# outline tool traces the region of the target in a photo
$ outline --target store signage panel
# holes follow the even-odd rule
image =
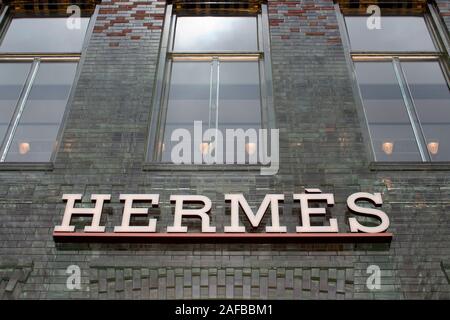
[[[279,207],[285,198],[283,194],[266,194],[262,202],[255,212],[249,205],[243,194],[225,194],[224,199],[229,204],[231,213],[228,225],[224,225],[223,232],[218,232],[217,227],[211,224],[211,218],[212,201],[204,195],[171,195],[169,200],[175,204],[173,224],[166,226],[164,232],[157,231],[157,219],[149,218],[148,225],[143,226],[131,225],[132,215],[148,215],[148,207],[134,207],[134,202],[147,202],[154,207],[159,205],[159,194],[120,194],[119,199],[124,202],[121,224],[113,228],[112,232],[106,232],[105,227],[101,225],[101,217],[105,201],[111,200],[111,194],[91,194],[91,200],[95,206],[88,208],[76,206],[76,202],[82,200],[82,194],[64,194],[62,198],[67,202],[61,225],[55,226],[53,235],[56,241],[88,241],[128,239],[156,241],[161,240],[192,239],[199,240],[203,239],[244,240],[258,239],[263,240],[277,239],[294,240],[320,240],[341,241],[380,240],[384,241],[392,239],[392,234],[387,232],[389,225],[389,218],[385,212],[381,210],[382,198],[380,193],[373,193],[360,192],[351,194],[346,200],[348,209],[354,214],[348,218],[349,230],[344,232],[339,229],[337,218],[329,218],[327,225],[316,226],[311,223],[311,216],[326,215],[326,207],[310,206],[314,202],[324,203],[331,208],[335,203],[334,195],[330,193],[323,193],[318,189],[306,189],[304,193],[293,194],[294,203],[300,203],[300,217],[301,225],[295,227],[295,232],[288,233],[280,218]],[[92,216],[91,224],[86,226],[82,232],[75,232],[75,226],[70,223],[74,216]],[[270,225],[266,226],[263,232],[249,232],[241,223],[242,219],[247,219],[253,229],[258,228],[266,215],[270,215]],[[200,219],[201,227],[201,233],[190,233],[188,228],[183,222],[190,218]],[[374,226],[367,226],[357,220],[361,215],[378,219],[378,224]],[[194,204],[200,204],[199,208],[185,207]],[[371,203],[371,206],[361,206],[360,202]]]

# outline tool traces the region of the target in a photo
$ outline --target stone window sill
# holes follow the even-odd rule
[[[0,164],[0,171],[52,171],[53,169],[53,163],[49,162],[36,163],[14,162],[3,162],[1,163]]]
[[[227,165],[226,164],[222,165],[218,164],[208,165],[205,164],[201,165],[192,164],[194,165],[184,164],[179,165],[171,163],[143,163],[143,171],[206,171],[223,171],[230,172],[234,171],[247,172],[259,172],[262,166],[258,164],[245,164],[239,165],[235,164]]]
[[[372,171],[450,171],[450,162],[371,162],[369,165],[369,169]]]

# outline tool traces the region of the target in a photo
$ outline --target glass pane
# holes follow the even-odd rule
[[[404,62],[402,65],[414,102],[415,108],[425,136],[428,151],[433,161],[450,161],[450,91],[438,62]]]
[[[7,130],[17,104],[20,95],[22,91],[32,64],[28,63],[0,63],[0,146],[4,139]]]
[[[220,62],[219,101],[219,128],[223,134],[225,144],[226,129],[242,129],[245,131],[249,129],[255,129],[254,131],[258,136],[258,131],[261,127],[261,99],[259,69],[259,65],[257,61],[252,62]],[[257,151],[257,141],[246,140],[246,144],[244,149],[238,148],[236,142],[234,150],[225,149],[226,153],[233,152],[236,164],[238,151],[246,158],[251,154]]]
[[[392,63],[388,62],[355,62],[358,82],[362,96],[365,111],[371,135],[375,156],[377,161],[421,161],[420,155],[415,137],[407,111],[393,67]]]
[[[345,19],[351,46],[351,50],[356,51],[437,51],[434,45],[423,17],[403,16],[381,16],[381,29],[369,29],[366,24],[368,17],[358,16],[347,16]]]
[[[8,28],[5,36],[0,46],[0,52],[12,52],[16,53],[27,52],[38,52],[42,53],[49,52],[63,52],[72,53],[81,51],[85,35],[90,18],[80,18],[80,29],[70,29],[67,25],[68,18],[13,18]]]
[[[203,121],[203,131],[208,128],[210,112],[209,107],[210,103],[210,87],[212,62],[193,62],[175,61],[172,65],[172,70],[169,89],[169,96],[162,153],[162,162],[172,162],[171,155],[172,149],[178,142],[171,142],[171,135],[174,130],[183,128],[189,131],[193,142],[194,134],[194,121]],[[200,152],[200,146],[191,150],[191,154],[193,158],[193,152]]]
[[[40,66],[31,90],[13,140],[5,161],[16,162],[45,162],[49,161],[55,146],[57,136],[70,92],[74,80],[77,64],[75,63],[42,63]]]
[[[177,17],[174,47],[174,51],[224,51],[228,50],[241,51],[258,51],[257,36],[257,24],[256,17]]]

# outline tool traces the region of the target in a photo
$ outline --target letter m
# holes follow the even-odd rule
[[[239,226],[239,209],[242,208],[251,224],[254,228],[258,227],[270,203],[271,209],[271,226],[266,226],[266,232],[287,232],[286,227],[284,226],[280,226],[279,217],[278,202],[284,200],[284,195],[280,194],[270,194],[266,195],[255,215],[242,194],[225,194],[225,200],[231,200],[231,226],[225,226],[224,231],[230,233],[245,232],[245,226]]]

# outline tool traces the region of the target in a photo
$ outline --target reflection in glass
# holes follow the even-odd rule
[[[257,38],[257,24],[256,17],[233,17],[201,16],[199,17],[177,17],[174,45],[174,51],[186,51],[190,52],[197,51],[224,51],[228,50],[245,51],[258,51]]]
[[[171,143],[171,135],[174,130],[182,128],[188,130],[193,140],[194,134],[194,121],[203,121],[203,131],[208,128],[210,113],[211,67],[212,69],[212,62],[196,62],[174,61],[172,65],[172,72],[170,78],[169,94],[163,146],[162,151],[162,161],[171,161],[171,152],[174,145],[179,143],[176,141]],[[193,158],[193,152],[199,152],[205,148],[201,146],[200,145],[190,151]]]
[[[249,129],[259,129],[261,125],[261,99],[258,61],[247,62],[221,62],[217,61],[205,62],[192,62],[174,61],[172,65],[164,140],[162,148],[162,161],[171,162],[171,153],[173,148],[179,141],[171,142],[171,136],[173,131],[180,128],[186,129],[191,134],[191,160],[195,153],[204,155],[210,153],[214,155],[212,141],[201,141],[198,145],[194,145],[194,121],[202,121],[203,133],[208,129],[218,128],[223,137],[223,148],[226,149],[226,129],[241,129],[245,131]],[[256,153],[257,145],[257,140],[247,141],[240,152],[246,153],[245,158]],[[221,151],[217,151],[218,160],[225,160],[225,155]],[[234,149],[234,158],[237,159],[236,143]]]
[[[368,18],[364,16],[346,16],[345,20],[352,51],[383,51],[387,52],[392,51],[401,51],[405,52],[410,51],[424,51],[433,52],[437,51],[435,47],[423,17],[407,16],[383,16],[381,20],[381,29],[368,29],[366,23]]]
[[[77,63],[41,63],[23,112],[7,155],[6,161],[17,162],[45,162],[49,161],[55,146],[57,136],[75,75]]]
[[[241,128],[245,131],[249,129],[255,129],[256,131],[261,128],[261,100],[259,70],[258,61],[251,62],[220,62],[219,101],[219,128],[224,135],[224,144],[226,140],[225,137],[226,129],[237,129]],[[239,147],[235,141],[234,146],[234,160],[236,164],[238,152],[245,158],[254,153],[257,148],[257,141],[251,141],[247,140],[245,147]],[[227,154],[233,150],[226,149]]]
[[[421,161],[421,159],[418,147],[407,111],[393,67],[392,63],[388,62],[355,62],[358,82],[363,100],[364,107],[372,140],[376,161]]]
[[[428,150],[432,160],[437,161],[450,161],[450,91],[439,64],[436,60],[427,62],[403,62],[402,66],[414,103],[415,108],[426,140]]]
[[[31,65],[30,63],[0,63],[0,146],[4,139],[7,130],[10,123],[20,95],[25,84]]]
[[[89,18],[80,18],[80,29],[69,29],[67,25],[68,18],[13,18],[0,45],[0,52],[17,53],[27,52],[40,53],[52,52],[56,53],[63,52],[70,53],[81,52],[82,46],[89,21]]]

